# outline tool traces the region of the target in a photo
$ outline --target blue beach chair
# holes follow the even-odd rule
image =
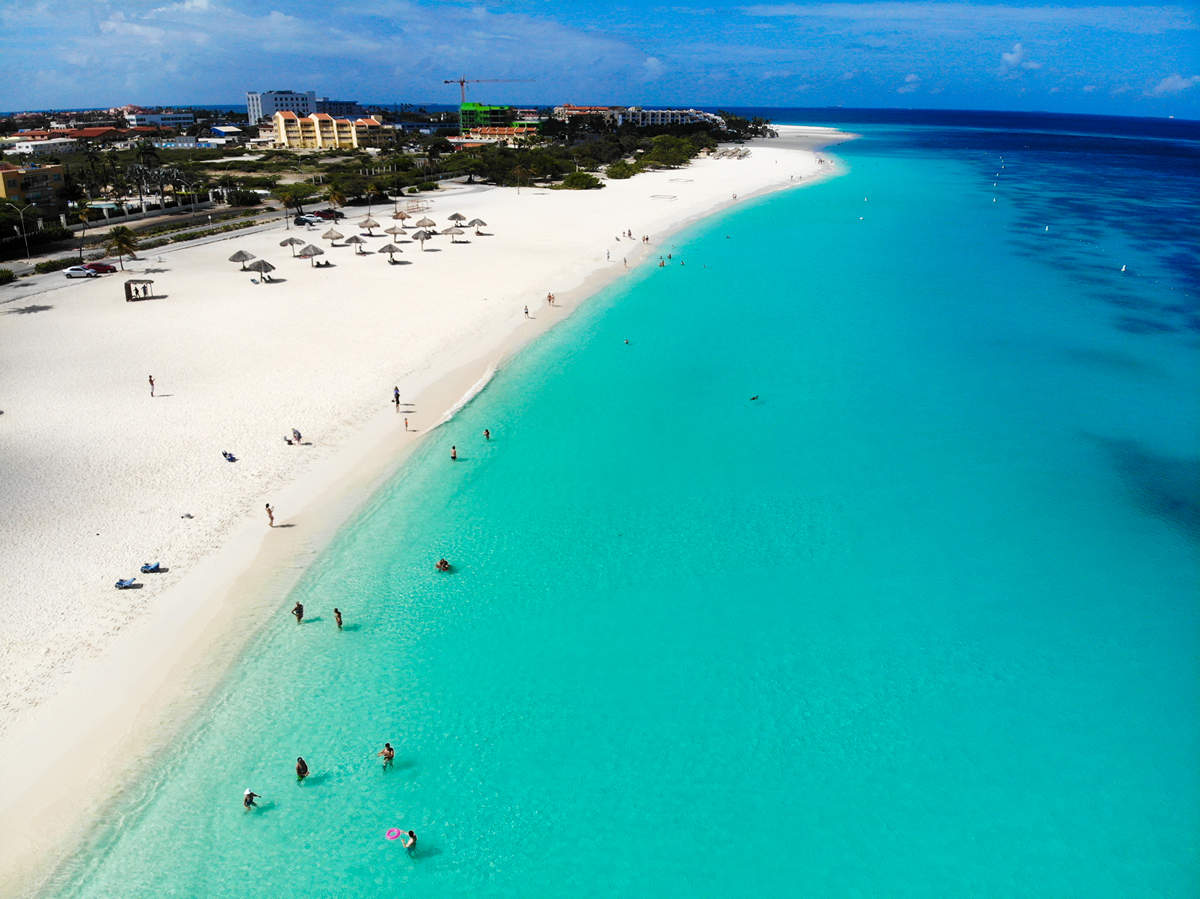
[[[142,565],[140,569],[141,573],[161,573],[161,567],[159,562],[154,563],[146,563]]]
[[[115,582],[115,587],[118,589],[127,589],[135,586],[136,578],[130,578],[126,579],[121,579]]]

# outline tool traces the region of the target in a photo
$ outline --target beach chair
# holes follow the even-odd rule
[[[146,563],[142,565],[140,569],[141,573],[161,573],[161,566],[159,562],[154,563]]]
[[[236,462],[238,458],[231,453],[227,451],[222,451],[222,455],[225,460],[229,462]]]
[[[115,584],[115,589],[126,589],[134,587],[136,579],[134,578],[130,578],[126,579],[119,579]]]

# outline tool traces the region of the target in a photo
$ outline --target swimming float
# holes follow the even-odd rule
[[[401,837],[404,833],[404,831],[398,828],[391,828],[385,833],[385,838],[391,841],[393,841]]]

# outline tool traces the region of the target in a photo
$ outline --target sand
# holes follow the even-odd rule
[[[811,150],[846,137],[825,129],[781,128],[781,139],[755,142],[746,159],[700,159],[683,169],[649,173],[585,192],[459,186],[419,198],[440,230],[454,211],[489,223],[481,231],[402,245],[398,266],[373,251],[393,236],[364,237],[366,254],[320,239],[326,228],[274,227],[207,244],[154,250],[125,266],[133,276],[153,278],[159,299],[125,303],[122,274],[72,282],[55,274],[1,297],[0,330],[0,499],[6,520],[0,554],[0,780],[0,894],[34,888],[53,863],[81,840],[89,824],[183,727],[331,535],[449,414],[492,375],[515,350],[564,317],[599,287],[670,247],[669,235],[685,224],[765,192],[811,183],[839,169]],[[324,248],[333,268],[315,269],[278,242],[295,235]],[[276,265],[269,284],[227,260],[239,248]],[[347,236],[361,232],[362,206],[335,227]],[[395,224],[389,204],[371,211],[383,228]],[[141,563],[159,561],[168,572],[139,576]],[[136,575],[141,589],[115,590],[115,580]],[[303,446],[284,443],[294,427],[303,433]],[[266,502],[273,503],[277,528],[267,527]],[[391,404],[394,385],[405,405]]]

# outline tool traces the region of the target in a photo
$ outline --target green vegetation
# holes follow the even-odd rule
[[[79,263],[74,257],[66,257],[39,262],[35,264],[34,269],[36,273],[45,273],[58,271]]]
[[[576,171],[565,176],[558,187],[562,189],[577,190],[583,190],[603,188],[605,186],[601,180],[594,175],[583,171]]]
[[[292,184],[279,185],[272,189],[272,196],[283,202],[284,206],[294,208],[299,215],[303,213],[302,204],[312,199],[317,193],[316,187],[309,183],[300,182]]]
[[[234,206],[257,206],[262,200],[261,196],[252,190],[234,189],[226,193],[226,200],[229,205]]]
[[[6,284],[12,282],[15,278],[14,272],[9,269],[0,269],[0,285]]]

